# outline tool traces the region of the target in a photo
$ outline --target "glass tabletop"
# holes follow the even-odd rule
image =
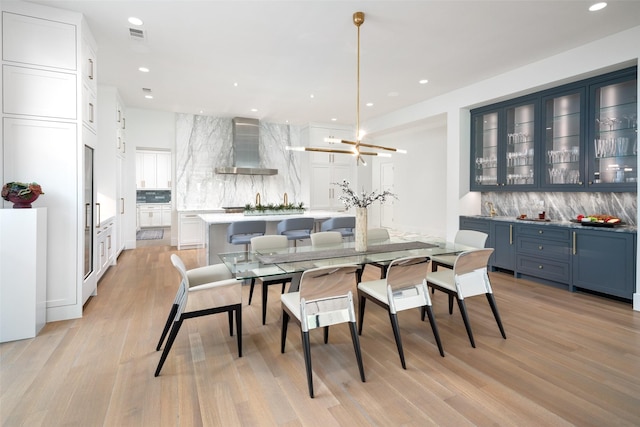
[[[379,242],[369,245],[367,252],[355,252],[354,242],[347,242],[340,246],[323,247],[301,246],[266,252],[232,252],[219,254],[220,258],[237,279],[243,279],[297,273],[313,268],[344,264],[390,263],[395,259],[408,256],[430,256],[446,254],[456,254],[466,250],[476,249],[471,247],[448,242],[433,240],[407,240],[394,238],[387,241]]]

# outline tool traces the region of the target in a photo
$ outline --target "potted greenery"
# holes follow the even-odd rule
[[[268,204],[264,205],[260,204],[255,205],[255,206],[249,203],[244,206],[244,216],[267,215],[296,214],[300,214],[304,213],[304,204],[305,203],[301,202],[296,204],[295,203],[279,204],[280,205],[272,204]]]
[[[4,185],[1,192],[2,198],[13,203],[14,203],[13,208],[32,208],[31,204],[42,194],[44,193],[40,185],[35,182],[26,183],[20,182],[9,182]]]

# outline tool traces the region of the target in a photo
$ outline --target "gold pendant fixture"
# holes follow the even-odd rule
[[[402,153],[406,153],[406,150],[364,143],[361,141],[360,128],[360,26],[364,23],[365,19],[364,12],[355,12],[353,15],[353,22],[357,28],[357,69],[356,114],[356,128],[355,141],[346,140],[334,138],[325,138],[325,142],[332,144],[340,143],[353,146],[352,150],[315,147],[295,147],[287,146],[285,149],[295,151],[307,151],[346,154],[352,155],[356,157],[356,163],[366,165],[362,156],[368,156],[391,157],[390,152]],[[373,151],[362,151],[361,147],[379,150],[383,152]]]

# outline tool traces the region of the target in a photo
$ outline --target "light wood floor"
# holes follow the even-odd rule
[[[179,281],[168,259],[175,247],[153,246],[124,252],[98,285],[98,295],[88,302],[82,319],[49,323],[37,338],[0,344],[0,426],[300,426],[367,425],[388,426],[463,425],[542,426],[640,426],[640,313],[631,311],[631,305],[590,295],[569,292],[496,273],[490,275],[508,339],[503,341],[484,297],[469,299],[468,306],[478,348],[471,348],[456,306],[453,316],[448,315],[446,295],[436,293],[433,306],[447,357],[440,358],[428,323],[420,321],[416,310],[399,314],[408,370],[401,369],[386,311],[368,303],[361,343],[367,382],[361,383],[347,327],[332,327],[329,345],[323,345],[320,331],[311,338],[316,399],[309,399],[299,333],[291,323],[286,354],[279,353],[280,316],[278,286],[271,286],[267,326],[262,326],[259,288],[251,306],[243,306],[244,357],[238,359],[235,337],[229,337],[226,314],[186,320],[159,378],[153,376],[160,354],[154,350]],[[179,251],[189,268],[196,266],[197,250]],[[373,278],[378,272],[369,266],[365,274]]]

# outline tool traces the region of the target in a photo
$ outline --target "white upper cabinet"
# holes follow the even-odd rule
[[[3,11],[3,60],[25,64],[44,66],[72,71],[76,71],[76,47],[77,27],[71,24]]]
[[[171,152],[140,151],[136,153],[136,180],[138,189],[171,189]]]

